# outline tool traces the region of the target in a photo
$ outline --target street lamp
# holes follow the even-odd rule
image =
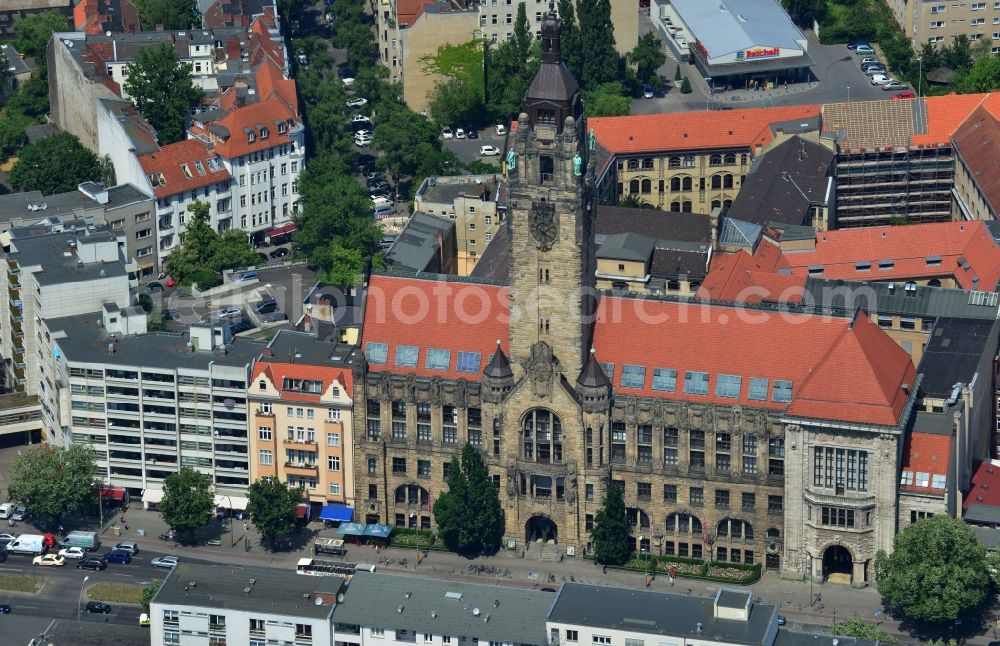
[[[233,513],[232,502],[231,498],[227,495],[223,495],[219,496],[226,499],[229,503],[229,509],[231,541],[231,546],[235,546],[234,530],[233,523],[234,518]]]
[[[86,582],[89,580],[89,576],[85,576],[82,581],[81,586],[80,592],[78,596],[78,606],[77,621],[79,622],[81,617],[81,613],[82,597],[84,590]]]

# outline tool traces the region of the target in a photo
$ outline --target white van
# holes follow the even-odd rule
[[[373,209],[384,206],[392,206],[392,201],[387,198],[379,196],[381,197],[376,197],[372,198]]]
[[[0,519],[6,519],[10,518],[14,511],[15,505],[11,503],[4,503],[0,505]]]

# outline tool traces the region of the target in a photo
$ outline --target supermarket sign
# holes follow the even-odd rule
[[[755,48],[745,50],[741,52],[737,52],[737,59],[745,61],[770,58],[776,58],[781,56],[781,49],[778,47],[769,48],[765,47],[755,47]]]

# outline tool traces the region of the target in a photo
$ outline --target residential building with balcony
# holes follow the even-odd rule
[[[350,521],[355,505],[352,375],[355,348],[307,333],[282,330],[277,333],[262,351],[249,383],[251,482],[263,478],[276,478],[292,486],[304,488],[307,501],[314,506],[313,515],[318,517],[325,507],[340,508],[336,511]]]
[[[127,488],[131,496],[149,506],[161,502],[164,479],[186,465],[212,477],[217,506],[245,510],[250,474],[248,429],[250,414],[246,392],[252,368],[264,345],[244,338],[230,339],[227,326],[220,324],[193,324],[187,334],[145,333],[145,314],[139,307],[124,310],[108,305],[100,313],[47,319],[44,324],[51,349],[44,364],[59,404],[54,422],[72,442],[91,445],[97,453],[98,477],[106,484]]]
[[[339,577],[304,577],[289,569],[282,570],[268,567],[182,563],[171,570],[150,604],[149,643],[153,646],[168,646],[187,643],[192,635],[204,635],[204,642],[232,646],[258,646],[269,643],[280,643],[292,646],[334,646],[333,614],[342,593],[346,596],[346,580]]]
[[[924,43],[929,43],[940,49],[953,45],[955,36],[964,35],[975,44],[985,41],[989,43],[991,54],[1000,53],[1000,3],[991,0],[987,1],[954,3],[941,0],[888,0],[887,4],[897,25],[910,40],[913,50],[919,52]]]

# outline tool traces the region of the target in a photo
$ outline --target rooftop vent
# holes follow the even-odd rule
[[[473,608],[472,614],[475,616],[479,616],[480,614],[480,610],[477,606],[476,608]]]
[[[462,600],[463,596],[461,592],[446,592],[445,597],[448,599],[458,600]]]
[[[399,605],[397,609],[397,613],[402,614],[404,607],[403,605]]]

